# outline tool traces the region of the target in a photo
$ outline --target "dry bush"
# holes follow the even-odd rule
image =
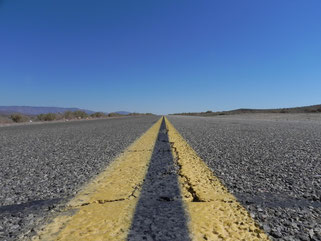
[[[105,117],[105,114],[102,112],[96,112],[90,115],[92,118],[100,118]]]
[[[108,117],[115,117],[124,116],[118,113],[110,113],[109,112]]]
[[[25,122],[29,121],[29,118],[27,116],[20,114],[12,114],[10,117],[10,119],[14,122],[18,123]]]
[[[73,119],[74,117],[74,115],[72,111],[67,111],[63,113],[63,117],[66,119]]]
[[[83,119],[88,117],[88,114],[86,112],[82,111],[74,111],[73,113],[74,117],[79,119]]]
[[[57,119],[57,114],[53,113],[48,113],[46,114],[41,114],[37,116],[37,119],[41,121],[52,121]]]

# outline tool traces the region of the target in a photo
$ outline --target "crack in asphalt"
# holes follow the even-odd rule
[[[181,160],[181,159],[176,147],[175,146],[175,142],[167,142],[170,144],[171,150],[173,154],[173,159],[175,166],[177,166],[178,167],[177,174],[182,180],[183,181],[185,190],[192,196],[192,200],[188,202],[204,202],[208,203],[216,201],[220,201],[226,203],[233,203],[233,201],[231,200],[226,200],[221,198],[209,199],[205,199],[201,197],[193,187],[193,185],[188,176],[183,174],[182,169],[182,164],[178,161]],[[166,128],[166,135],[169,131],[168,128],[167,130]]]
[[[193,187],[192,184],[187,176],[182,173],[182,164],[179,163],[180,157],[178,152],[175,146],[174,147],[175,143],[167,140],[160,140],[158,141],[169,143],[169,144],[171,148],[170,150],[159,150],[160,153],[160,151],[165,152],[172,152],[172,153],[174,164],[177,168],[177,175],[180,176],[184,183],[185,184],[184,187],[186,187],[187,192],[190,193],[193,198],[191,202],[209,202],[205,200],[202,200]],[[169,131],[166,126],[165,134],[168,136],[168,133]]]
[[[141,150],[127,150],[127,152],[151,152],[154,150],[149,149],[143,150],[145,149]]]
[[[181,177],[185,185],[184,186],[188,193],[189,192],[193,198],[191,202],[207,202],[206,200],[202,200],[193,187],[192,184],[187,176],[182,173],[182,164],[178,163],[180,159],[179,154],[175,146],[173,145],[176,143],[172,142],[169,142],[172,150],[174,154],[175,152],[175,156],[173,157],[174,163],[178,168],[177,174]]]
[[[129,196],[122,198],[107,200],[109,199],[103,199],[95,200],[91,202],[86,202],[78,205],[74,205],[68,206],[67,210],[71,209],[80,207],[87,206],[93,204],[103,204],[115,202],[119,202],[123,201],[130,200],[137,198],[138,198],[138,194],[137,196],[136,192],[140,192],[141,189],[143,184],[144,180],[143,181],[134,187],[132,192]],[[66,210],[62,210],[62,211],[66,211]]]
[[[176,167],[176,173],[182,180],[184,184],[185,190],[192,196],[192,200],[189,202],[210,202],[219,200],[223,202],[230,203],[233,201],[229,200],[219,199],[213,200],[206,200],[202,199],[200,195],[198,195],[196,191],[193,187],[192,183],[188,177],[182,173],[182,164],[179,162],[180,158],[179,153],[175,146],[175,142],[171,142],[167,140],[157,138],[157,142],[168,143],[171,149],[159,149],[156,153],[165,153],[172,152],[173,162]],[[122,198],[107,200],[109,199],[101,199],[90,202],[83,203],[79,205],[74,206],[70,206],[66,209],[60,212],[66,211],[70,209],[75,208],[82,206],[87,206],[93,204],[103,204],[115,202],[119,202],[133,199],[134,198],[138,198],[136,192],[140,192],[143,184],[145,180],[141,180],[143,181],[134,187],[132,192],[129,196]],[[175,201],[174,199],[166,196],[161,196],[156,200],[164,202],[170,202]],[[147,149],[145,150],[130,150],[127,152],[148,152],[154,150]],[[169,129],[168,131],[167,127],[164,131],[164,135],[168,136]],[[166,175],[166,173],[163,174]]]

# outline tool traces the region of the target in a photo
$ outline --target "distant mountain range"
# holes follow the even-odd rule
[[[92,114],[96,112],[96,111],[89,110],[77,108],[73,108],[53,107],[44,107],[24,106],[0,106],[0,114],[8,115],[11,114],[16,113],[20,113],[26,115],[36,115],[50,113],[62,113],[68,111],[83,111],[87,113],[88,114]],[[118,111],[114,113],[117,113],[122,115],[126,115],[130,114],[130,112],[122,111]]]

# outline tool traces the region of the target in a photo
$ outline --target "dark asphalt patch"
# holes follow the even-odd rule
[[[181,198],[181,196],[177,174],[178,168],[174,163],[171,151],[171,147],[168,138],[165,123],[163,120],[161,127],[155,146],[150,163],[142,188],[139,200],[137,204],[131,228],[127,240],[144,240],[173,241],[171,240],[185,241],[190,240],[187,224],[187,219]]]

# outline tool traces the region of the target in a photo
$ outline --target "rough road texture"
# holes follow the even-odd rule
[[[273,240],[321,240],[321,124],[320,118],[309,120],[302,117],[297,118],[293,115],[284,119],[280,117],[256,116],[240,116],[226,117],[186,117],[172,116],[168,117],[174,126],[228,188],[250,212],[252,216],[259,222]]]
[[[160,118],[156,117],[142,117],[89,121],[65,123],[55,123],[35,125],[4,127],[0,128],[0,240],[16,240],[18,236],[25,232],[32,234],[32,228],[40,222],[54,209],[62,205],[74,195],[84,183],[104,169],[110,162],[154,123]]]

